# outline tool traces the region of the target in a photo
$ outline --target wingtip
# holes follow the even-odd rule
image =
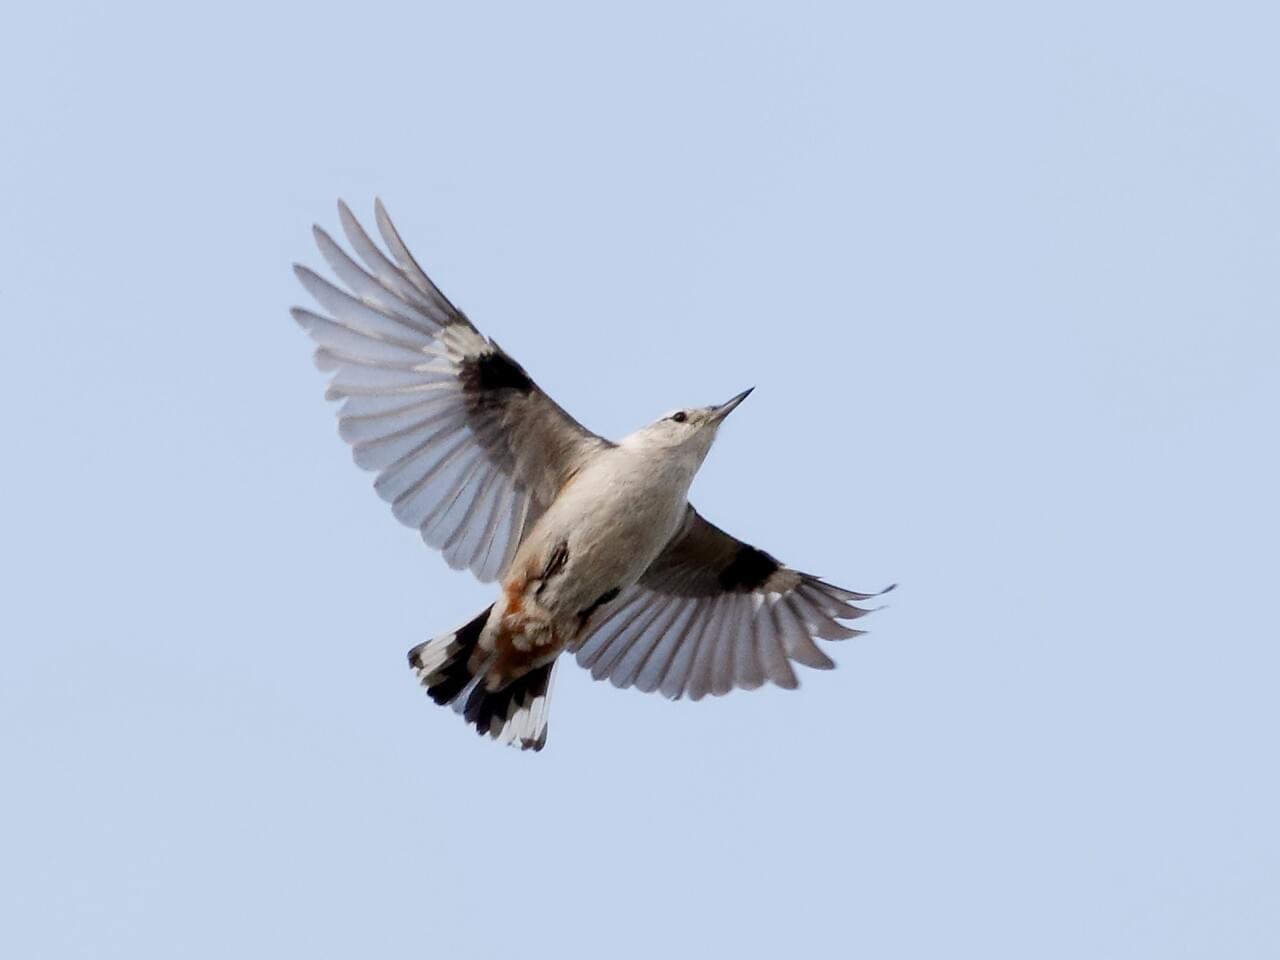
[[[340,198],[337,201],[337,205],[339,220],[342,225],[344,233],[350,234],[353,229],[359,229],[359,222],[349,206],[344,199]]]
[[[384,239],[393,249],[398,245],[403,246],[403,241],[399,239],[399,234],[380,197],[375,197],[374,205],[375,209],[375,222]]]
[[[780,689],[791,691],[797,689],[801,686],[801,681],[795,674],[794,670],[791,670],[789,677],[780,678],[776,677],[771,677],[768,681]]]

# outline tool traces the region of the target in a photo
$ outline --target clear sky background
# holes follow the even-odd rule
[[[189,10],[169,4],[27,4],[9,14],[0,47],[0,303],[5,343],[4,666],[0,673],[0,955],[17,958],[451,957],[1271,958],[1280,955],[1280,630],[1277,625],[1280,368],[1280,20],[1274,4],[679,4],[306,4]],[[338,195],[367,215],[377,194],[446,292],[590,428],[617,437],[672,407],[758,390],[726,426],[693,491],[709,518],[794,564],[857,590],[902,584],[865,637],[829,647],[840,669],[803,673],[802,688],[679,704],[596,683],[570,663],[559,672],[547,751],[524,755],[486,743],[423,695],[403,662],[406,648],[477,613],[493,591],[453,571],[393,519],[339,441],[306,338],[285,312],[305,299],[288,265],[319,262],[308,228],[335,224]]]

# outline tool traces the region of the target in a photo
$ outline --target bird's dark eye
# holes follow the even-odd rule
[[[678,423],[684,423],[687,419],[687,414],[682,410],[671,415],[670,419]]]

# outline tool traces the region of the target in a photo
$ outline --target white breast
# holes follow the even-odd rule
[[[612,449],[591,462],[569,484],[533,530],[527,546],[545,556],[557,543],[567,542],[568,558],[562,574],[555,577],[538,598],[539,604],[553,613],[567,614],[586,609],[609,590],[626,588],[637,580],[679,528],[685,514],[688,490],[695,470],[676,460],[622,447]]]

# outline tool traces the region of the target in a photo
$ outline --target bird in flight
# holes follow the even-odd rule
[[[686,500],[690,486],[726,417],[749,395],[750,389],[719,405],[677,409],[614,444],[586,429],[542,391],[521,366],[449,301],[416,263],[378,200],[374,215],[385,253],[340,201],[340,223],[358,262],[317,225],[314,238],[338,285],[297,264],[294,272],[320,309],[295,308],[291,314],[316,343],[315,363],[331,376],[326,398],[340,401],[339,430],[361,468],[376,472],[375,488],[401,522],[412,527],[456,569],[468,568],[481,582],[500,582],[499,598],[464,626],[410,649],[408,662],[435,703],[449,705],[480,733],[524,750],[545,745],[553,670],[562,653],[571,652],[596,680],[692,700],[772,683],[789,690],[799,685],[792,664],[827,670],[835,664],[813,641],[845,639],[860,633],[842,623],[870,612],[854,604],[876,596],[843,589],[789,567],[705,520]]]

